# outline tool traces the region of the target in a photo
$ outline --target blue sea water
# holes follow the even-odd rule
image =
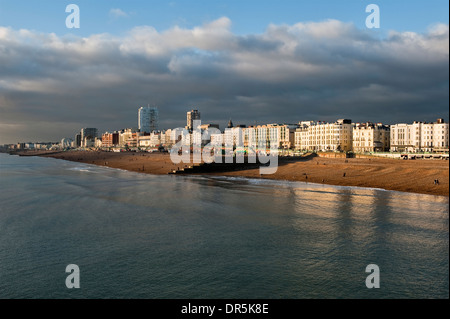
[[[344,187],[254,179],[192,176],[156,176],[47,158],[0,155],[0,298],[295,298],[449,298],[449,198],[445,197],[350,187]],[[65,284],[67,264],[77,264],[80,269],[80,289],[68,289]],[[368,273],[364,270],[371,263],[380,267],[380,289],[367,289],[365,282]]]

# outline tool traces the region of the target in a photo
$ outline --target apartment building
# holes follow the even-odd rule
[[[253,145],[259,147],[259,148],[264,147],[267,149],[271,148],[282,149],[291,149],[294,145],[295,131],[299,125],[285,124],[267,124],[265,125],[250,126],[246,128],[243,128],[243,132],[244,146],[247,147]]]
[[[443,119],[438,119],[435,123],[415,122],[412,124],[405,124],[403,123],[392,125],[390,131],[390,136],[391,152],[448,152],[449,148],[449,124],[445,123]]]
[[[111,147],[115,146],[119,144],[119,132],[114,132],[112,133],[106,132],[102,134],[102,147]]]
[[[353,126],[350,119],[339,119],[335,123],[306,121],[298,123],[300,127],[295,131],[295,148],[300,150],[311,151],[352,151],[353,131]]]
[[[159,120],[159,115],[158,108],[156,107],[152,107],[149,106],[145,107],[140,107],[138,110],[138,127],[141,133],[142,132],[150,133],[156,130],[158,130]]]
[[[385,152],[390,150],[390,130],[389,126],[378,123],[376,124],[368,122],[366,123],[356,123],[353,129],[353,140],[352,144],[353,152],[357,153],[374,152]]]

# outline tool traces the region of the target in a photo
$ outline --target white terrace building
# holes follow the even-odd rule
[[[449,152],[449,124],[445,123],[443,119],[439,119],[434,123],[415,122],[412,124],[396,124],[391,126],[390,136],[391,142],[391,152]]]
[[[295,133],[295,148],[299,150],[312,151],[352,151],[353,127],[350,119],[339,119],[335,123],[315,122],[310,121],[304,122],[300,122],[300,128],[297,129]]]
[[[229,146],[237,147],[245,145],[244,144],[244,132],[245,128],[241,127],[234,127],[230,128],[226,128],[223,135],[224,143],[224,145]]]
[[[380,123],[374,124],[369,122],[367,123],[358,123],[354,126],[353,131],[353,152],[357,153],[374,152],[382,152],[389,151],[390,147],[390,130],[389,126],[384,125]]]
[[[295,131],[298,125],[286,124],[267,124],[265,125],[250,126],[246,128],[243,128],[243,132],[244,146],[247,147],[252,145],[260,147],[264,145],[267,149],[271,148],[282,149],[288,149],[293,148],[294,144]]]

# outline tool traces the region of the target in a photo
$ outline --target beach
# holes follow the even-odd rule
[[[449,170],[448,161],[438,160],[408,160],[377,158],[329,158],[317,157],[309,160],[283,164],[279,165],[277,172],[272,175],[262,175],[263,178],[326,184],[344,186],[354,186],[426,194],[434,195],[449,196]],[[239,176],[251,178],[259,177],[259,170],[248,170],[236,172],[226,172],[219,175],[232,176]],[[435,179],[439,180],[439,184],[434,183]]]
[[[345,158],[311,157],[299,160],[284,159],[280,157],[278,168],[276,174],[260,175],[259,169],[249,169],[224,172],[202,173],[202,175],[214,175],[282,180],[345,186],[354,186],[444,196],[449,196],[449,166],[448,161],[440,160],[409,160],[391,159],[370,157],[366,158]],[[27,153],[27,155],[36,155],[92,164],[144,173],[161,175],[192,165],[184,163],[174,164],[168,153],[103,152],[87,151],[69,151],[45,154],[41,153]],[[437,185],[434,180],[440,181]]]

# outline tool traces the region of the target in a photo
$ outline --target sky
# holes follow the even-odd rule
[[[137,109],[144,105],[156,105],[160,110],[160,129],[185,126],[186,111],[194,108],[201,111],[203,123],[218,123],[222,129],[231,118],[234,124],[295,123],[305,120],[334,121],[339,118],[349,118],[356,122],[410,123],[414,121],[433,121],[441,117],[448,121],[449,81],[449,1],[336,0],[294,1],[245,0],[123,1],[0,0],[0,144],[30,141],[57,141],[64,137],[72,137],[83,127],[96,127],[102,132],[137,126]],[[66,5],[76,3],[80,9],[80,29],[66,28]],[[373,3],[380,7],[380,29],[366,28],[366,6]]]

